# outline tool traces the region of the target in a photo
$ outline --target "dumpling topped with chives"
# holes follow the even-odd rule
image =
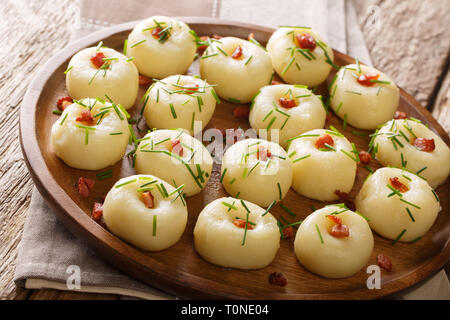
[[[248,103],[256,94],[260,88],[268,84],[272,76],[273,70],[269,55],[263,47],[249,41],[233,37],[224,37],[219,40],[213,39],[210,45],[205,51],[200,59],[200,72],[203,79],[207,79],[209,83],[217,85],[216,90],[219,96],[234,103]]]
[[[215,200],[207,205],[198,216],[194,231],[195,249],[204,259],[216,265],[247,270],[263,268],[271,263],[275,257],[280,245],[280,232],[275,218],[266,210],[250,202],[230,197],[223,197]]]
[[[174,128],[182,128],[188,131],[192,134],[202,130],[209,122],[215,110],[216,103],[220,101],[215,92],[213,86],[209,85],[206,81],[196,77],[180,75],[174,75],[155,82],[148,90],[144,99],[145,103],[143,113],[148,127],[153,128],[167,129]]]
[[[328,201],[340,199],[339,193],[349,193],[352,189],[356,175],[358,159],[358,152],[355,145],[351,143],[336,129],[332,125],[330,130],[318,129],[312,130],[290,139],[290,145],[288,149],[289,158],[293,161],[293,179],[292,186],[295,191],[304,196],[321,201]]]
[[[379,169],[373,174],[368,177],[355,200],[356,209],[369,219],[369,223],[372,229],[383,237],[396,241],[405,242],[418,241],[432,226],[441,208],[439,200],[436,194],[427,182],[416,175],[402,169],[385,167]]]
[[[129,57],[133,57],[135,63],[140,73],[146,76],[161,79],[173,74],[183,74],[186,72],[193,61],[197,48],[194,36],[190,33],[190,29],[187,24],[177,19],[163,16],[154,16],[140,22],[133,30],[128,37],[126,45],[126,53]]]
[[[66,86],[70,96],[75,99],[102,97],[108,96],[117,103],[122,105],[126,109],[131,108],[135,103],[139,87],[138,80],[138,71],[132,60],[113,49],[102,47],[102,42],[96,47],[92,47],[84,49],[75,54],[70,61],[66,72]]]
[[[198,140],[191,136],[182,129],[175,129],[171,130],[158,130],[150,132],[141,139],[137,148],[135,166],[137,172],[141,174],[152,174],[166,180],[174,186],[184,185],[183,192],[187,196],[191,196],[201,192],[206,185],[211,175],[213,162],[211,156],[205,146]]]
[[[283,80],[288,83],[305,85],[312,87],[320,84],[326,80],[331,70],[332,66],[336,67],[333,62],[334,57],[332,48],[324,42],[320,36],[310,28],[306,27],[293,27],[286,26],[278,29],[272,34],[267,44],[267,48],[274,68]]]
[[[279,143],[282,147],[286,147],[288,143],[287,140],[307,131],[318,128],[323,128],[326,117],[326,111],[319,97],[303,86],[299,85],[284,85],[272,85],[263,87],[253,101],[250,112],[249,119],[251,127],[258,131],[261,137],[261,130],[266,130],[268,139]],[[274,135],[272,130],[277,130]]]
[[[120,238],[144,250],[157,251],[166,249],[175,244],[181,238],[186,226],[188,213],[186,203],[183,197],[183,185],[176,188],[160,178],[150,175],[136,175],[119,179],[108,193],[103,204],[103,217],[107,227],[111,232]]]
[[[69,166],[77,169],[98,170],[114,164],[119,161],[123,157],[126,150],[130,134],[129,126],[127,120],[128,114],[122,106],[107,102],[100,99],[83,99],[75,102],[65,108],[58,121],[53,124],[51,131],[51,143],[53,150],[59,158],[63,160]]]
[[[330,87],[330,104],[335,113],[347,123],[354,127],[367,130],[374,129],[378,126],[393,118],[396,109],[399,103],[399,89],[390,77],[376,69],[368,66],[362,65],[357,61],[357,63],[342,67],[337,73]]]
[[[450,150],[446,143],[436,134],[419,121],[418,119],[411,118],[409,119],[401,119],[389,121],[373,134],[370,144],[371,151],[375,154],[376,159],[384,166],[404,167],[410,171],[415,173],[427,180],[431,187],[435,188],[445,182],[450,172]]]

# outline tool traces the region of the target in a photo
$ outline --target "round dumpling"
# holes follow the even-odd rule
[[[181,129],[176,130],[157,130],[149,133],[142,138],[137,148],[135,166],[136,171],[141,174],[152,174],[176,186],[184,185],[183,191],[188,197],[197,194],[206,186],[211,174],[213,162],[211,156],[208,151],[200,141],[191,136]]]
[[[207,79],[209,83],[217,85],[216,90],[219,96],[232,102],[237,103],[248,103],[256,94],[260,88],[268,84],[272,76],[273,71],[269,55],[264,49],[248,41],[233,37],[224,37],[219,40],[215,40],[203,54],[200,60],[200,72],[203,79]]]
[[[399,103],[399,90],[391,78],[378,70],[369,66],[352,64],[340,69],[330,87],[330,105],[338,116],[349,124],[357,128],[364,129],[374,129],[392,118]]]
[[[394,240],[406,242],[413,241],[424,235],[430,228],[433,224],[441,208],[439,200],[433,190],[426,181],[406,171],[395,168],[381,168],[367,178],[356,198],[355,203],[357,210],[369,219],[369,223],[372,229],[383,237]]]
[[[325,81],[331,70],[334,58],[332,48],[326,44],[319,35],[309,28],[287,27],[281,27],[272,34],[267,44],[267,49],[271,59],[273,66],[276,71],[285,82],[293,84],[302,84],[311,87],[318,85]]]
[[[77,169],[98,170],[114,164],[120,160],[124,155],[127,147],[130,134],[125,110],[120,106],[94,99],[83,99],[66,107],[58,121],[53,124],[51,131],[51,143],[53,150],[59,158],[63,160],[69,166]]]
[[[147,94],[148,99],[144,111],[144,115],[148,127],[153,128],[163,128],[167,129],[176,128],[182,128],[187,130],[192,134],[202,130],[209,122],[214,112],[216,104],[216,95],[214,89],[205,81],[195,77],[180,75],[174,75],[158,81],[152,85]],[[196,122],[200,122],[196,127]]]
[[[330,205],[316,211],[309,215],[298,228],[294,244],[295,253],[300,263],[310,271],[319,275],[329,278],[343,278],[348,277],[356,273],[367,264],[372,253],[374,245],[373,235],[367,222],[363,217],[354,212],[342,207]]]
[[[287,193],[291,185],[292,177],[292,164],[284,149],[274,142],[258,139],[246,139],[238,142],[227,149],[222,159],[221,180],[228,194],[250,201],[264,207],[268,206],[274,201],[281,201]]]
[[[353,186],[356,175],[357,165],[357,155],[356,147],[347,140],[343,135],[336,131],[319,129],[314,129],[292,139],[288,151],[289,156],[293,164],[293,179],[292,186],[294,190],[303,196],[322,201],[326,201],[337,200],[339,192],[349,193]]]
[[[197,49],[195,39],[190,33],[190,28],[183,22],[176,19],[163,16],[154,16],[140,22],[129,35],[127,43],[127,55],[134,58],[134,61],[140,73],[148,77],[152,77],[160,79],[175,74],[184,74],[192,63]]]
[[[103,98],[107,96],[113,101],[127,109],[133,106],[136,100],[139,86],[138,81],[138,72],[136,66],[127,57],[112,49],[101,47],[92,47],[81,50],[73,56],[69,63],[66,75],[66,86],[70,96],[75,99],[92,98],[98,97]]]
[[[185,229],[188,215],[186,204],[182,195],[182,186],[176,189],[160,178],[150,175],[135,175],[118,180],[108,193],[103,204],[103,217],[107,227],[113,234],[143,250],[157,251],[166,249],[175,244],[180,238]]]
[[[410,171],[415,172],[426,179],[430,186],[434,188],[445,182],[450,172],[450,149],[442,139],[419,121],[415,119],[390,120],[373,135],[374,139],[371,144],[373,147],[378,161],[385,166],[405,167]]]
[[[250,202],[228,197],[217,199],[207,205],[198,216],[194,231],[195,249],[203,258],[211,263],[224,267],[243,269],[258,269],[269,265],[275,257],[280,245],[280,234],[276,219],[262,208]]]
[[[319,97],[315,95],[309,90],[301,86],[295,85],[284,85],[272,85],[263,87],[253,101],[249,117],[251,127],[259,132],[260,137],[262,132],[267,135],[267,139],[279,143],[282,147],[286,147],[288,143],[287,140],[307,131],[318,128],[323,128],[326,118],[326,112]],[[268,131],[260,131],[264,129]]]

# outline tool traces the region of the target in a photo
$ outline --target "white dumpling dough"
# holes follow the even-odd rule
[[[148,101],[144,110],[144,116],[148,127],[153,128],[171,129],[172,128],[182,128],[187,130],[192,134],[202,130],[209,122],[214,112],[216,104],[213,88],[205,81],[195,77],[190,76],[174,75],[157,82],[151,87],[148,93]],[[189,88],[197,88],[198,85],[198,91],[185,91]],[[174,92],[182,90],[185,92]],[[199,123],[196,126],[194,121]]]
[[[377,133],[373,142],[376,151],[376,158],[383,166],[389,166],[402,167],[402,161],[401,154],[406,162],[406,169],[413,172],[417,172],[425,167],[427,168],[420,172],[420,176],[425,178],[431,187],[435,188],[445,182],[450,172],[450,149],[442,139],[423,124],[413,120],[404,119],[400,120],[392,120],[386,123]],[[431,152],[422,151],[418,149],[413,145],[416,137],[423,138],[434,139],[435,146],[435,150]],[[399,135],[395,137],[404,146],[402,147],[390,138],[393,135]],[[407,137],[408,141],[400,133],[400,131]],[[397,148],[393,147],[395,142]]]
[[[406,230],[398,241],[407,242],[412,241],[424,235],[430,228],[433,224],[441,208],[440,203],[433,194],[432,189],[426,181],[406,171],[395,168],[380,168],[366,180],[355,200],[356,209],[369,219],[369,223],[372,229],[383,237],[394,240],[398,238],[402,231]],[[391,185],[389,179],[397,177],[400,182],[408,187],[409,190],[403,193],[401,198],[398,195],[389,196],[393,191],[386,186]],[[407,203],[401,201],[400,199],[405,200],[419,207],[419,209]],[[406,208],[410,209],[411,218]]]
[[[266,129],[267,139],[278,143],[284,148],[288,144],[287,140],[307,131],[318,128],[323,128],[326,118],[326,112],[319,97],[315,95],[308,89],[292,85],[270,85],[262,88],[254,100],[250,111],[249,120],[251,127],[261,134],[261,130]],[[297,106],[290,108],[284,108],[279,101],[280,98],[291,100],[295,100]]]
[[[68,68],[72,68],[66,75],[66,86],[70,96],[75,99],[92,98],[98,97],[104,99],[106,95],[110,97],[114,103],[120,104],[127,109],[132,107],[135,103],[139,87],[138,80],[138,70],[132,61],[127,61],[128,58],[122,54],[110,48],[102,48],[91,47],[82,50],[73,56],[69,63]],[[106,59],[114,59],[107,61],[109,68],[104,70],[96,68],[91,61],[91,57],[95,56],[99,52],[103,53]]]
[[[98,170],[114,164],[120,160],[124,156],[128,143],[130,133],[126,116],[118,106],[117,109],[122,118],[121,120],[111,103],[105,103],[92,99],[84,99],[80,101],[83,105],[74,103],[65,108],[58,121],[53,124],[51,131],[51,142],[52,148],[58,157],[71,167],[78,169],[94,170]],[[76,120],[80,116],[83,109],[90,109],[87,107],[92,107],[90,115],[94,116],[103,111],[109,110],[100,122],[101,116],[94,117],[96,124],[89,127],[93,129],[88,129],[76,127],[84,124]]]
[[[374,245],[374,241],[372,233],[366,220],[355,212],[331,205],[318,210],[309,215],[302,223],[297,230],[294,246],[295,254],[302,265],[310,271],[319,275],[329,278],[343,278],[348,277],[356,273],[367,264],[372,253]],[[349,236],[344,238],[339,238],[335,237],[329,233],[334,224],[327,216],[335,212],[343,212],[336,215],[342,220],[342,224],[348,226],[349,230]],[[324,243],[321,242],[320,236],[321,235]],[[320,231],[320,235],[317,229],[317,227]]]
[[[241,198],[254,203],[263,207],[267,207],[274,201],[281,201],[287,193],[291,185],[292,177],[292,164],[284,149],[274,142],[258,139],[246,139],[238,142],[227,149],[222,159],[222,166],[221,170],[223,178],[222,182],[227,193],[233,196]],[[272,155],[266,159],[263,159],[264,150],[268,150]],[[261,156],[259,160],[257,150],[261,150]]]
[[[202,78],[207,80],[209,83],[217,85],[216,90],[219,96],[225,99],[242,103],[248,103],[255,96],[259,89],[269,83],[273,72],[272,65],[268,53],[260,47],[248,41],[233,37],[225,37],[218,40],[214,41],[204,53],[200,60],[200,71]],[[242,56],[237,59],[232,58],[232,54],[239,45],[242,49]]]
[[[152,77],[160,79],[175,74],[184,74],[192,63],[197,49],[194,37],[189,33],[190,29],[184,22],[176,19],[163,16],[154,16],[140,22],[133,30],[128,37],[127,48],[127,55],[134,58],[134,61],[140,73],[148,77]],[[164,41],[160,41],[152,35],[152,32],[157,25],[155,21],[165,28],[171,27],[169,31],[170,35]]]
[[[166,249],[173,245],[179,240],[185,229],[188,215],[186,204],[175,188],[165,181],[157,177],[150,175],[135,175],[120,179],[111,189],[106,196],[103,206],[103,218],[109,230],[118,237],[144,250],[157,251]],[[153,197],[154,203],[154,208],[148,208],[143,201],[141,188],[152,188],[150,191]],[[162,184],[168,193],[163,195],[163,192],[158,191],[157,185],[161,188]],[[153,181],[157,181],[152,184],[147,184]]]
[[[244,229],[233,224],[233,221],[237,218],[246,220],[247,216],[247,211],[239,199],[228,197],[224,197],[215,200],[207,205],[199,215],[195,226],[194,233],[195,249],[203,258],[211,263],[224,267],[228,267],[242,269],[257,269],[265,267],[271,263],[275,257],[280,245],[280,234],[276,219],[269,213],[262,216],[266,211],[257,205],[247,201],[244,202],[250,212],[248,221],[254,223],[253,229],[248,229],[246,235],[244,245],[243,241],[245,230],[245,221],[243,225]],[[233,206],[232,210],[223,203]]]
[[[283,27],[276,30],[271,36],[267,44],[267,49],[271,59],[274,68],[278,74],[285,82],[293,84],[302,84],[311,87],[318,85],[325,81],[332,68],[330,64],[325,61],[327,61],[326,52],[332,62],[334,57],[332,48],[326,44],[324,40],[316,33],[312,29]],[[307,58],[301,53],[296,36],[309,33],[315,39],[316,45],[319,40],[326,51],[324,51],[318,44],[311,53],[315,58],[311,57]],[[303,51],[306,56],[309,56],[307,52]]]
[[[295,191],[304,196],[321,201],[329,201],[339,199],[335,192],[337,190],[348,193],[350,192],[353,186],[356,174],[357,166],[356,162],[346,155],[342,150],[353,156],[351,143],[344,137],[332,135],[329,130],[317,129],[303,133],[300,137],[293,140],[289,147],[288,152],[293,163],[293,179],[292,186]],[[333,138],[335,151],[321,151],[316,146],[317,139],[324,134],[328,134]]]
[[[211,156],[208,151],[201,142],[183,131],[181,128],[177,130],[158,130],[148,133],[139,144],[136,153],[135,169],[138,173],[155,175],[175,186],[179,186],[184,184],[183,192],[187,196],[191,196],[200,192],[206,185],[211,175],[213,162]],[[179,140],[183,151],[179,157],[178,146],[172,148],[172,141]],[[172,157],[167,152],[175,154]]]
[[[347,118],[347,123],[357,128],[370,130],[375,128],[392,118],[399,104],[399,89],[390,77],[376,69],[365,65],[360,65],[363,74],[379,74],[378,80],[390,82],[388,83],[374,83],[370,88],[357,82],[357,77],[361,75],[358,71],[356,64],[351,64],[340,69],[330,89],[330,105],[337,115],[342,119]]]

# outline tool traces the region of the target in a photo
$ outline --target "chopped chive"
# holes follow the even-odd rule
[[[324,144],[327,149],[331,150],[336,152],[337,150],[333,147],[327,143]]]
[[[422,172],[427,169],[427,166],[426,166],[422,168],[415,173],[418,175]]]
[[[372,79],[368,80],[372,83],[387,84],[391,84],[391,82],[387,81],[378,80]]]
[[[404,158],[403,153],[401,153],[401,162],[402,168],[405,168],[407,164],[407,162]]]
[[[290,215],[293,217],[296,217],[296,214],[294,213],[287,207],[281,203],[280,202],[280,207]]]
[[[221,176],[220,182],[222,183],[227,170],[227,168],[225,168]]]
[[[231,185],[232,184],[236,181],[236,178],[233,178],[230,182],[229,184]]]
[[[152,236],[156,236],[157,222],[157,215],[153,215],[153,229]]]
[[[411,241],[408,243],[414,243],[418,241],[423,237],[420,236]]]
[[[343,129],[346,130],[347,124],[347,114],[344,114],[343,125]]]
[[[284,75],[291,66],[292,64],[295,60],[295,59],[293,56],[291,59],[284,69],[282,70],[281,75]]]
[[[132,45],[131,48],[133,48],[147,41],[146,40],[145,38],[144,40],[142,40]]]
[[[261,216],[265,216],[271,209],[276,203],[276,202],[274,199],[269,206],[268,206],[266,210]]]
[[[399,133],[403,136],[406,141],[410,142],[410,140],[408,138],[401,129],[399,129]]]
[[[345,151],[346,150],[340,149],[341,153],[342,152],[354,161],[357,162],[359,161],[354,157]]]
[[[282,197],[282,192],[281,187],[279,182],[277,182],[277,185],[279,193],[279,198],[281,201]]]
[[[338,114],[340,109],[341,109],[343,102],[341,102],[338,106],[336,110],[336,114]]]
[[[66,70],[65,69],[64,74],[66,74],[72,70],[73,68],[73,66],[71,66]]]
[[[196,99],[198,104],[199,112],[202,112],[202,110],[201,106],[204,104],[201,96],[196,96]]]
[[[109,135],[120,135],[124,133],[122,132],[116,132],[112,133],[109,133]]]
[[[224,50],[223,52],[223,49],[218,46],[215,47],[225,56],[229,56],[228,55]]]
[[[249,220],[249,215],[250,211],[246,208],[247,209],[246,220],[245,228],[244,233],[242,244],[243,245],[245,245],[246,238],[248,227],[248,222],[249,224],[248,218]],[[244,205],[243,201],[241,199],[242,204]]]
[[[214,89],[209,90],[211,91],[211,93],[215,99],[217,103],[218,104],[222,103],[221,102],[218,96],[217,95],[217,94]]]
[[[400,202],[401,201],[414,207],[418,209],[421,209],[421,207],[408,201],[403,199],[404,198],[400,198]]]
[[[253,57],[254,56],[250,56],[246,62],[245,61],[245,65],[249,65],[248,64],[251,60]]]
[[[66,113],[62,120],[61,119],[60,126],[62,126],[66,119],[68,115],[68,113]]]
[[[242,102],[240,100],[232,98],[228,98],[228,101],[234,103],[240,104]]]
[[[302,160],[307,158],[311,156],[310,154],[296,159],[292,161],[294,162],[292,163],[295,163]]]
[[[128,39],[126,39],[124,40],[123,49],[123,55],[125,55],[126,57],[127,51]]]
[[[393,192],[387,196],[390,197],[394,195],[398,195],[400,198],[403,197],[403,194],[399,191],[391,186],[392,185],[387,184],[386,186]]]
[[[294,151],[289,154],[289,158],[291,158],[297,153],[295,149]]]
[[[317,210],[317,208],[313,205],[311,205],[310,208],[313,212]]]
[[[177,117],[174,107],[172,103],[170,103],[169,106],[170,108],[174,119],[178,118]]]
[[[217,56],[218,54],[219,53],[214,53],[209,55],[203,56],[202,55],[201,59],[206,59],[210,57]]]
[[[407,206],[406,209],[406,210],[412,221],[415,222],[415,220],[411,212]]]
[[[248,213],[250,213],[250,211],[243,200],[241,199],[240,201],[242,205],[245,209],[247,212]]]
[[[276,121],[277,117],[273,117],[266,128],[266,130],[269,130],[275,121]]]
[[[353,94],[362,95],[362,93],[354,91],[349,90],[345,90],[344,92]]]
[[[250,170],[248,173],[247,177],[251,174],[254,169],[261,163],[259,162],[257,162]]]
[[[323,245],[324,242],[319,228],[317,224],[315,224],[315,227],[320,239],[320,241]]]
[[[127,185],[131,183],[136,182],[136,179],[132,179],[134,180],[130,180],[121,184],[115,186],[115,188],[119,188],[123,186]]]
[[[361,73],[362,71],[361,70],[360,63],[358,57],[356,57],[355,60],[356,60],[357,68],[358,72]]]
[[[232,204],[230,204],[224,201],[220,202],[225,206],[229,208],[230,209],[236,210],[239,209]]]
[[[402,231],[392,243],[392,245],[395,245],[397,243],[407,230],[405,229],[402,230]]]
[[[61,115],[62,113],[62,111],[60,110],[53,110],[52,113],[57,115]]]
[[[268,85],[271,85],[274,77],[275,73],[272,73],[271,77],[269,81]],[[260,93],[259,91],[258,95]]]
[[[155,146],[165,142],[171,139],[169,138],[165,138],[167,139],[164,139],[154,144]]]
[[[183,184],[181,185],[168,194],[168,197],[172,196],[173,194],[177,193],[182,189],[183,189],[185,185]]]
[[[435,191],[436,190],[431,189],[433,190],[431,190],[437,202],[439,202],[440,201]]]
[[[366,136],[369,134],[367,133],[361,132],[354,130],[353,129],[352,134],[359,136]]]

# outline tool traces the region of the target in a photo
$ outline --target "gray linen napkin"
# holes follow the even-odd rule
[[[81,17],[79,26],[72,35],[72,40],[95,30],[118,23],[134,20],[157,14],[170,15],[196,15],[209,16],[275,27],[279,25],[309,25],[316,29],[334,48],[358,57],[367,64],[372,63],[356,20],[355,12],[351,2],[342,0],[299,1],[283,0],[221,0],[192,0],[188,1],[178,0],[173,1],[163,0],[150,1],[136,0],[127,1],[126,8],[120,0],[105,0],[91,1],[83,0],[81,4]],[[87,292],[111,293],[148,299],[169,299],[173,297],[133,279],[114,268],[81,243],[57,220],[52,210],[47,205],[35,188],[33,193],[17,258],[15,278],[17,285],[32,289],[49,288],[64,290],[75,290]],[[450,299],[450,292],[448,280],[444,273],[440,272],[425,283],[416,286],[398,298],[413,298]],[[71,277],[79,266],[81,282],[79,287],[75,287]]]

